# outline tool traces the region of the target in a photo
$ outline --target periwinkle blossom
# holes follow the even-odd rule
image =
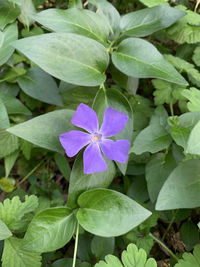
[[[76,130],[71,131],[60,135],[60,141],[68,156],[71,157],[75,156],[84,146],[88,145],[85,150],[83,156],[84,173],[87,174],[106,171],[107,167],[106,163],[102,155],[101,150],[105,156],[111,160],[117,161],[123,163],[125,163],[128,157],[128,153],[130,145],[130,142],[126,140],[120,140],[114,141],[108,138],[113,136],[119,133],[124,127],[129,117],[123,113],[116,110],[111,107],[106,108],[104,115],[104,119],[100,129],[97,115],[90,107],[84,104],[80,104],[77,109],[71,121],[75,126],[80,127],[87,131],[88,133]]]

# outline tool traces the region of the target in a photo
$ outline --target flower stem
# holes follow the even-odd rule
[[[77,222],[76,236],[75,243],[74,254],[73,259],[73,263],[72,267],[75,267],[76,263],[76,257],[77,253],[78,243],[79,229],[79,223]]]
[[[163,242],[158,239],[152,234],[150,233],[149,235],[157,242],[168,251],[171,256],[178,262],[179,260],[179,258],[166,246]]]

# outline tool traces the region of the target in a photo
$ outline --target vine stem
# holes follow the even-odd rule
[[[170,101],[170,108],[171,116],[174,116],[174,113],[172,101]]]
[[[176,214],[177,214],[179,209],[176,209],[178,210],[174,213],[173,217],[170,222],[165,233],[164,234],[162,238],[162,241],[164,241],[167,233],[171,227],[172,223],[173,223],[176,216]]]
[[[75,241],[75,245],[73,259],[73,263],[72,267],[75,267],[76,263],[76,259],[78,244],[79,230],[79,223],[77,222],[76,237]]]
[[[173,258],[178,262],[179,260],[179,258],[166,246],[163,242],[158,239],[151,233],[149,235],[157,242],[168,251]]]
[[[31,170],[32,171],[28,173],[14,188],[13,191],[22,183],[37,169],[45,160],[45,157],[44,159],[40,161],[40,163]]]

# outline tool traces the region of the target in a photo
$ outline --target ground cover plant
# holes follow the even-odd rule
[[[2,267],[154,267],[158,266],[200,267],[199,221],[200,209],[200,71],[200,26],[199,1],[191,0],[115,0],[111,1],[101,0],[78,1],[72,0],[0,0],[0,254]]]

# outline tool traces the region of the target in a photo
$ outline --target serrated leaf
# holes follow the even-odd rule
[[[58,207],[56,208],[52,208],[44,210],[36,214],[36,215],[30,223],[25,236],[23,240],[21,248],[27,251],[48,252],[56,250],[62,247],[67,243],[68,243],[72,236],[76,225],[76,219],[74,215],[71,210],[65,207]]]
[[[192,58],[196,65],[199,66],[200,66],[200,46],[198,46],[194,51],[193,57]]]
[[[54,111],[37,117],[33,119],[10,128],[7,131],[16,135],[23,139],[24,139],[32,143],[45,148],[58,152],[65,152],[61,145],[59,139],[59,135],[68,131],[76,129],[74,125],[71,123],[71,119],[74,115],[74,111],[70,110],[60,110],[58,111]]]
[[[105,23],[104,19],[95,13],[91,11],[77,8],[65,10],[53,9],[49,9],[36,14],[31,16],[35,20],[46,27],[58,33],[73,33],[85,36],[95,40],[102,43],[106,42],[108,38],[109,32],[109,28]]]
[[[78,199],[78,204],[81,208],[77,214],[77,218],[82,227],[89,232],[93,233],[93,234],[105,237],[118,236],[123,234],[129,231],[138,225],[150,216],[151,212],[145,209],[136,202],[124,195],[115,191],[110,190],[106,189],[95,189],[88,191],[84,192]]]
[[[169,27],[171,25],[182,17],[186,15],[184,11],[162,5],[158,5],[151,8],[148,8],[133,12],[130,13],[123,16],[120,21],[120,27],[123,33],[130,36],[141,37],[143,37],[151,34],[161,29]]]
[[[96,41],[86,37],[75,34],[49,33],[51,34],[46,34],[22,39],[12,43],[12,45],[25,55],[45,71],[53,76],[69,83],[71,83],[86,86],[96,86],[101,84],[105,81],[106,77],[104,73],[107,67],[109,59],[107,51],[105,47]]]
[[[5,27],[4,31],[0,31],[0,55],[1,53],[0,62],[0,66],[4,64],[10,57],[14,51],[14,48],[9,44],[13,41],[17,40],[18,36],[18,31],[17,24],[15,21],[14,23],[9,25]]]
[[[178,100],[180,99],[181,93],[181,92],[187,87],[182,85],[172,83],[158,79],[155,79],[151,81],[156,89],[153,93],[154,97],[155,105],[161,105],[165,103],[169,104],[172,101],[174,103]]]
[[[112,56],[112,60],[115,66],[121,71],[127,75],[140,78],[158,78],[179,84],[186,85],[188,84],[182,76],[169,64],[152,44],[142,39],[136,38],[129,38],[122,41],[115,52],[113,52]]]
[[[149,7],[157,6],[160,5],[164,5],[169,6],[168,0],[140,0],[140,2],[141,2],[145,5]]]
[[[0,128],[0,158],[3,157],[4,157],[10,154],[16,150],[17,150],[19,146],[18,143],[18,138],[14,135],[13,134],[6,131],[6,129]]]
[[[141,154],[144,152],[148,151],[152,153],[155,153],[164,149],[170,145],[172,141],[172,140],[171,136],[167,133],[163,126],[159,125],[150,125],[143,130],[142,130],[136,138],[133,143],[133,147],[130,149],[129,153]]]
[[[0,241],[8,238],[12,236],[12,233],[4,223],[4,222],[0,220]]]
[[[186,208],[195,208],[200,206],[200,182],[199,178],[200,166],[200,159],[193,159],[182,163],[177,166],[171,173],[160,191],[156,205],[156,210],[166,210]]]
[[[0,13],[1,11],[0,24],[0,29],[3,30],[6,25],[13,22],[16,18],[20,15],[21,11],[19,8],[11,9],[12,8],[2,7]]]
[[[197,89],[193,87],[191,88],[189,89],[191,90],[183,90],[181,94],[187,99],[191,102],[189,102],[188,101],[187,106],[189,110],[189,111],[193,112],[200,111],[200,91]]]
[[[30,110],[21,103],[18,99],[7,94],[1,93],[0,92],[0,97],[4,104],[6,108],[8,114],[23,114],[30,115],[32,114]]]
[[[181,44],[185,43],[192,44],[200,42],[200,34],[199,27],[195,26],[190,26],[188,25],[180,31],[168,36],[176,42]]]
[[[32,195],[28,197],[27,196],[24,203],[20,201],[18,196],[15,196],[12,200],[8,199],[4,200],[3,205],[1,202],[0,205],[0,219],[6,224],[9,229],[14,230],[20,229],[21,225],[21,221],[20,221],[24,215],[25,214],[32,211],[37,207],[38,203],[37,197]]]
[[[194,248],[193,255],[190,253],[185,253],[182,255],[183,259],[180,259],[176,265],[174,266],[177,267],[199,267],[200,265],[200,257],[199,259],[200,251],[200,245],[196,245]]]
[[[10,123],[9,118],[7,112],[7,111],[3,102],[0,97],[0,115],[1,113],[0,120],[0,128],[8,128],[10,127]]]
[[[41,69],[39,68],[30,68],[25,75],[18,77],[18,81],[19,85],[24,92],[28,95],[35,99],[51,104],[61,106],[63,106],[62,100],[60,95],[58,93],[58,87],[54,79],[48,74]]]
[[[4,249],[2,258],[3,264],[2,266],[5,267],[28,267],[26,266],[33,267],[38,267],[42,266],[41,259],[42,261],[42,256],[41,258],[40,253],[33,252],[29,252],[25,251],[20,248],[21,247],[22,239],[19,239],[15,237],[9,237],[11,238],[5,240]]]
[[[105,259],[106,262],[102,261],[98,262],[100,263],[95,264],[95,267],[140,267],[157,267],[156,261],[152,258],[151,258],[147,260],[147,256],[146,253],[143,249],[138,250],[137,246],[134,244],[129,244],[127,248],[127,252],[126,250],[122,252],[122,259],[123,265],[117,257],[110,255],[106,256]]]
[[[30,160],[31,156],[31,151],[33,147],[33,144],[23,139],[19,138],[19,142],[20,148],[21,149],[23,154],[27,160]]]

